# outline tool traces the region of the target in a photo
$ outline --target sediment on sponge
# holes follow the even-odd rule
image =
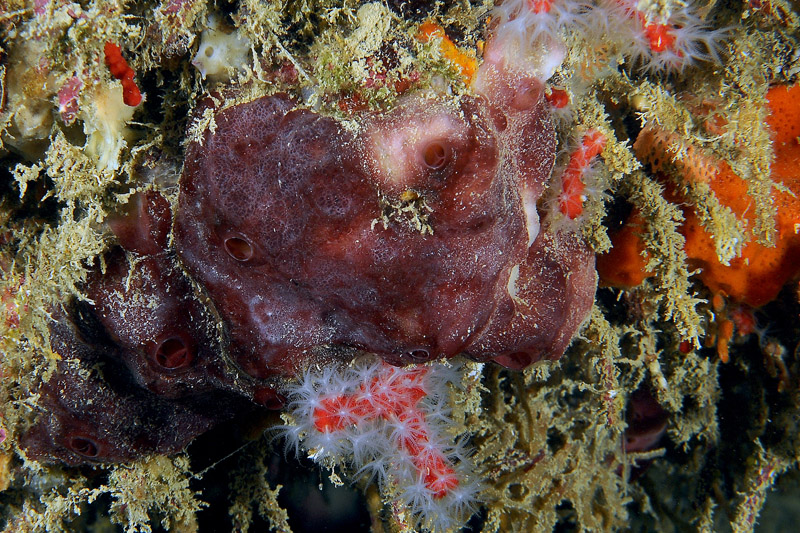
[[[318,464],[331,468],[341,467],[353,480],[377,483],[386,500],[400,501],[418,526],[435,531],[446,531],[464,524],[474,511],[479,484],[473,479],[471,462],[463,439],[452,436],[450,388],[460,383],[462,368],[440,363],[399,368],[371,359],[359,359],[348,366],[306,370],[300,379],[283,390],[288,399],[287,424],[278,428],[278,434],[284,438],[287,450],[301,451]]]

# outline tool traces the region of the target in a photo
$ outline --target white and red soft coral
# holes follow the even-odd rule
[[[600,0],[588,15],[597,20],[606,20],[607,39],[615,44],[622,55],[631,60],[636,67],[649,72],[668,71],[681,71],[687,66],[703,61],[719,61],[718,49],[720,41],[729,33],[727,29],[712,29],[700,16],[691,2],[675,6],[664,14],[657,14],[644,10],[638,0]]]
[[[532,2],[525,0],[510,0],[497,5],[492,12],[492,33],[486,44],[484,55],[485,63],[501,65],[502,69],[529,78],[536,78],[542,81],[549,79],[561,64],[566,56],[566,48],[563,38],[563,32],[577,21],[578,12],[586,8],[583,4],[569,0],[558,2],[547,0]]]
[[[493,17],[497,24],[494,38],[501,40],[508,38],[513,35],[521,41],[523,50],[533,48],[536,42],[543,39],[560,40],[564,31],[568,31],[579,23],[583,14],[587,12],[591,6],[591,2],[579,0],[506,0],[496,6],[492,13]]]
[[[367,478],[376,481],[383,492],[402,502],[405,513],[414,517],[416,525],[435,531],[445,531],[464,524],[475,509],[478,484],[471,476],[472,466],[463,440],[453,435],[454,423],[450,415],[450,389],[462,382],[457,368],[447,363],[396,367],[371,359],[359,359],[347,366],[309,369],[284,391],[289,400],[286,418],[290,423],[280,429],[288,449],[301,450],[314,461],[328,467],[341,467],[355,479]]]
[[[596,129],[592,129],[573,139],[557,158],[561,161],[554,167],[553,177],[545,202],[548,228],[552,231],[573,231],[581,225],[591,211],[590,202],[602,202],[605,198],[605,192],[597,183],[595,171],[597,160],[605,148],[607,138],[604,133]]]
[[[492,10],[493,29],[485,57],[494,62],[497,55],[514,70],[523,71],[544,81],[552,76],[566,56],[565,43],[583,42],[586,47],[600,49],[610,47],[609,61],[621,56],[631,61],[634,67],[648,72],[667,71],[679,71],[699,61],[719,61],[719,43],[728,33],[728,29],[714,29],[706,23],[692,3],[676,2],[674,6],[667,6],[659,13],[650,12],[637,0],[504,0]]]

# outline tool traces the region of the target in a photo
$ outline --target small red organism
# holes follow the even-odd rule
[[[553,0],[528,0],[529,9],[536,14],[542,13],[546,13],[550,12],[552,6]]]
[[[550,91],[545,93],[545,98],[553,107],[557,109],[561,109],[565,107],[569,104],[569,96],[565,89],[559,88],[554,87],[549,90]]]
[[[743,338],[751,334],[759,332],[757,321],[754,312],[753,308],[744,304],[739,304],[732,308],[729,313],[729,318],[734,324],[737,338]]]
[[[126,105],[133,107],[138,106],[142,99],[141,94],[131,75],[122,80],[123,90],[123,100]]]
[[[127,63],[121,53],[121,50],[119,46],[110,42],[106,42],[104,48],[105,63],[108,66],[111,73],[116,79],[121,80],[132,70]]]
[[[606,136],[597,130],[591,130],[583,136],[580,146],[571,153],[567,166],[562,177],[562,190],[558,198],[558,206],[560,213],[573,220],[583,213],[583,205],[586,199],[585,191],[586,187],[584,177],[594,160],[604,149],[606,142]]]
[[[123,100],[126,105],[133,107],[138,106],[142,100],[141,92],[133,79],[135,74],[122,55],[120,47],[114,43],[106,42],[104,48],[105,62],[113,76],[117,79],[121,81],[123,89]]]
[[[665,24],[643,23],[643,31],[648,40],[649,45],[652,51],[658,53],[673,49],[676,39],[674,33],[674,28],[669,25]],[[680,55],[682,54],[679,50],[675,52]]]

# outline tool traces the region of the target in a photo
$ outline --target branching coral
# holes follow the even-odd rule
[[[289,401],[287,419],[290,423],[282,431],[288,448],[303,452],[316,462],[329,468],[346,468],[355,479],[363,477],[378,484],[384,494],[396,502],[392,512],[411,516],[410,522],[437,531],[447,531],[465,522],[475,509],[478,485],[471,475],[472,466],[462,442],[448,432],[452,426],[450,388],[461,378],[459,370],[438,364],[398,369],[383,363],[358,361],[350,367],[339,370],[335,368],[306,372],[301,381],[285,390]]]

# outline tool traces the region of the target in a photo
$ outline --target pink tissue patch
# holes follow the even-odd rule
[[[68,125],[72,124],[76,120],[79,109],[79,100],[80,92],[83,86],[82,80],[77,76],[71,76],[58,91],[59,112],[64,123]]]

